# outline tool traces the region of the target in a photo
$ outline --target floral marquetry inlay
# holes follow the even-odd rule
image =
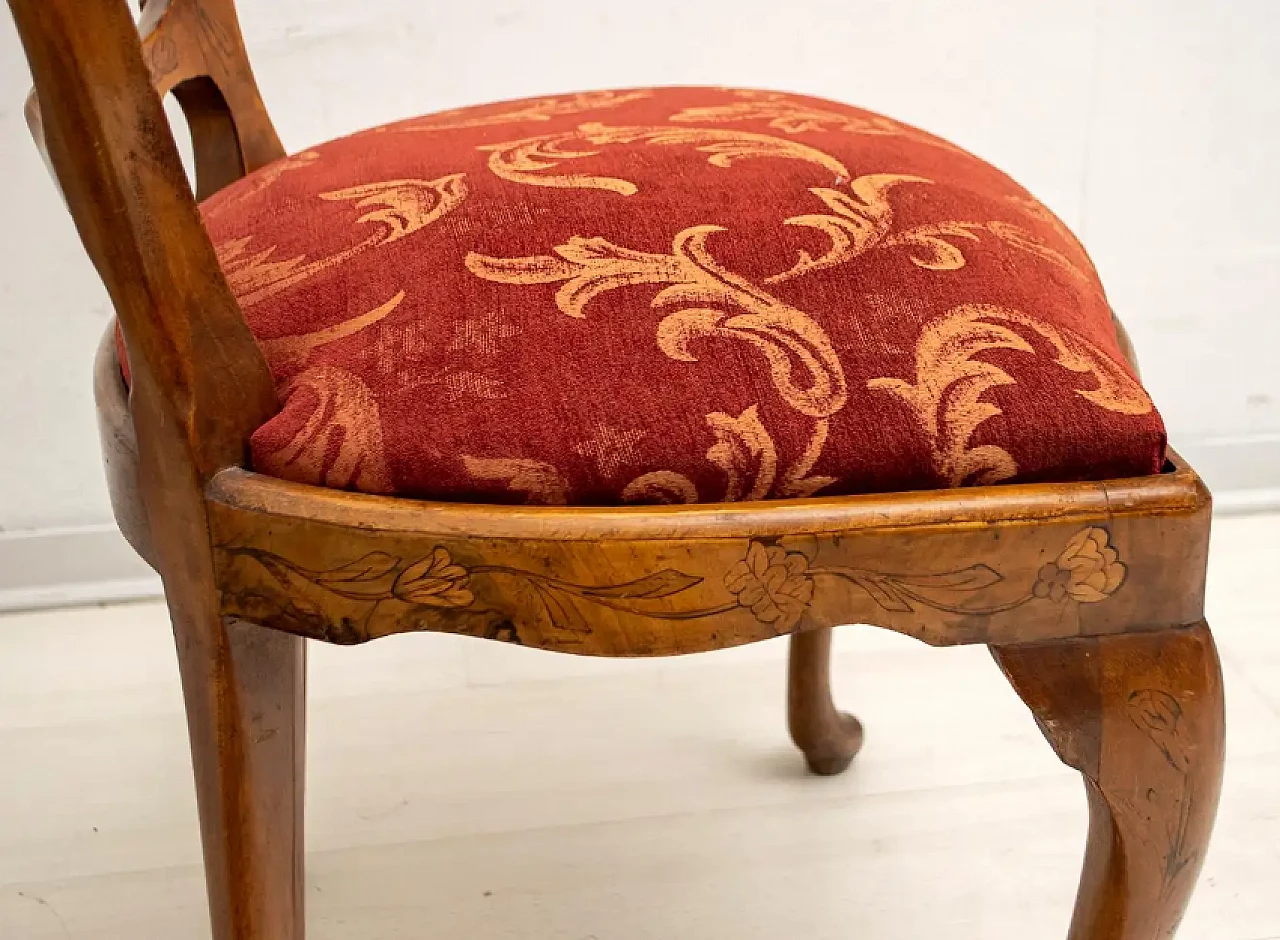
[[[592,609],[650,620],[693,621],[745,612],[765,629],[779,635],[795,630],[821,591],[852,587],[887,615],[932,612],[980,617],[1007,612],[1031,603],[1092,604],[1107,600],[1123,585],[1127,571],[1105,528],[1090,527],[1079,530],[1027,583],[1015,584],[995,567],[984,563],[943,571],[899,572],[837,564],[839,552],[828,546],[802,550],[757,539],[746,541],[739,558],[722,571],[696,573],[667,566],[640,578],[620,581],[582,580],[560,576],[529,566],[460,561],[448,547],[438,544],[420,558],[406,558],[375,550],[335,569],[315,570],[261,548],[226,546],[226,556],[250,559],[270,580],[237,589],[254,597],[268,587],[277,606],[296,610],[319,609],[306,594],[315,589],[355,603],[359,615],[319,629],[320,637],[337,642],[359,642],[381,634],[380,617],[403,625],[406,610],[414,629],[431,629],[440,611],[495,614],[508,626],[502,638],[521,642],[521,622],[541,635],[589,636]],[[521,609],[504,609],[509,597],[525,597]]]

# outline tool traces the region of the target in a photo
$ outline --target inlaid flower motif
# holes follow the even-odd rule
[[[475,597],[467,585],[469,576],[466,569],[454,563],[448,551],[442,547],[436,547],[429,556],[403,570],[392,585],[391,594],[398,599],[410,603],[428,606],[461,608],[470,605]]]
[[[1190,766],[1190,759],[1182,733],[1183,708],[1177,699],[1167,691],[1159,689],[1143,689],[1132,692],[1128,699],[1127,708],[1131,722],[1161,750],[1170,766],[1185,774]]]
[[[1033,590],[1034,596],[1058,601],[1066,597],[1081,603],[1092,603],[1104,600],[1118,589],[1125,577],[1127,567],[1119,561],[1117,551],[1109,545],[1109,532],[1099,527],[1090,527],[1080,531],[1070,541],[1054,562],[1045,565],[1040,569]]]
[[[760,622],[776,625],[780,633],[793,629],[812,599],[814,586],[808,571],[808,560],[800,552],[789,552],[779,546],[768,546],[752,540],[745,558],[734,565],[725,575],[725,584],[739,606],[749,609]]]

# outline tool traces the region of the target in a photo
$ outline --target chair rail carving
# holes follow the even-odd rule
[[[225,611],[335,643],[358,643],[387,634],[421,630],[459,632],[518,643],[583,652],[612,652],[624,641],[641,653],[739,638],[738,643],[792,632],[836,597],[863,609],[869,620],[911,633],[910,623],[961,624],[970,633],[995,616],[1032,606],[1043,608],[1038,619],[1075,624],[1080,606],[1108,601],[1125,583],[1128,571],[1106,527],[1091,525],[1053,532],[1058,542],[1031,555],[1046,559],[1036,567],[1021,564],[995,540],[985,560],[961,566],[940,565],[912,572],[859,564],[862,553],[840,539],[795,538],[719,540],[714,550],[681,548],[653,553],[680,560],[645,567],[632,555],[633,575],[610,578],[587,574],[576,550],[557,560],[527,552],[523,563],[488,558],[479,543],[437,540],[413,553],[373,548],[330,566],[307,564],[282,550],[231,542],[221,545]],[[597,546],[595,571],[623,570],[624,564],[612,561],[608,545]],[[657,643],[636,639],[635,624],[648,621]],[[496,544],[498,558],[510,554],[510,545]]]

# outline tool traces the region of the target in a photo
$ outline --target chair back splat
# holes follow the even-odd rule
[[[141,22],[142,53],[158,94],[174,93],[189,123],[196,158],[198,198],[202,201],[236,179],[286,155],[260,95],[246,52],[232,0],[144,0]]]

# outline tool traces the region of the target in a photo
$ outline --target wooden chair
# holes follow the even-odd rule
[[[256,89],[230,0],[149,0],[139,32],[122,0],[9,0],[36,81],[28,115],[85,245],[115,304],[132,374],[127,389],[111,334],[102,343],[94,379],[115,516],[127,539],[163,577],[185,690],[214,935],[219,940],[299,940],[303,935],[304,637],[345,643],[414,630],[457,632],[594,655],[664,655],[714,649],[791,633],[790,734],[817,774],[840,773],[862,745],[861,725],[833,707],[827,678],[833,626],[848,622],[873,624],[937,645],[985,643],[1060,757],[1084,776],[1092,821],[1071,936],[1077,940],[1152,940],[1173,935],[1202,864],[1218,801],[1223,755],[1223,698],[1218,660],[1202,607],[1211,497],[1194,472],[1171,453],[1163,473],[1136,478],[685,506],[533,507],[419,501],[308,486],[249,471],[248,440],[277,409],[275,385],[205,232],[196,201],[285,156]],[[160,104],[171,90],[186,113],[197,154],[194,197]],[[571,617],[588,608],[591,627],[569,643],[545,614],[549,602]]]

